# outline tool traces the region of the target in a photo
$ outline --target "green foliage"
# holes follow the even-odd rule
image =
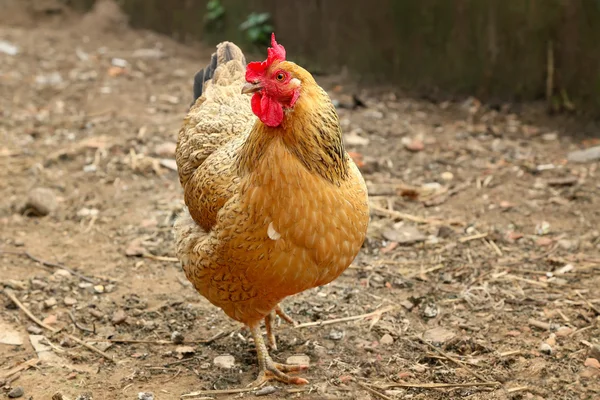
[[[271,18],[270,13],[256,13],[252,12],[240,26],[240,30],[244,31],[248,40],[253,44],[261,47],[270,45],[270,36],[274,29],[270,22]]]
[[[205,26],[209,29],[216,30],[220,30],[223,26],[224,19],[225,13],[225,9],[222,4],[220,0],[209,0],[206,7],[207,12],[204,17]]]

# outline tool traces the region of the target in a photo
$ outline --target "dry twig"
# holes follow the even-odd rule
[[[308,327],[328,325],[342,322],[346,322],[355,320],[364,319],[383,314],[397,308],[396,306],[388,306],[378,310],[374,311],[370,313],[354,316],[347,317],[328,320],[305,323],[296,325],[295,328],[304,328]]]
[[[57,263],[50,262],[39,258],[26,251],[18,252],[20,251],[8,251],[0,250],[0,253],[11,254],[17,255],[24,256],[44,266],[51,267],[49,268],[63,269],[85,281],[91,283],[95,284],[96,280],[92,278],[86,276],[80,273],[73,269],[61,264]]]
[[[357,382],[357,385],[366,390],[375,396],[385,400],[392,400],[390,397],[384,394],[379,392],[372,388],[366,385],[359,382]]]
[[[374,212],[379,215],[384,216],[402,219],[422,224],[441,225],[464,225],[464,223],[455,220],[449,221],[445,221],[440,219],[436,219],[430,218],[430,219],[419,217],[409,214],[383,208],[372,203],[370,203],[370,210]]]
[[[53,333],[58,333],[59,330],[51,327],[40,320],[31,313],[16,297],[10,290],[4,288],[3,293],[29,317],[33,321],[41,327]],[[69,334],[65,334],[68,338],[80,344],[90,350],[100,355],[106,359],[114,363],[115,361],[111,356],[78,338],[74,336]]]

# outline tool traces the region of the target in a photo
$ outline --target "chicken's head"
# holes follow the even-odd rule
[[[284,109],[292,109],[300,95],[301,81],[295,76],[293,63],[285,62],[286,52],[284,47],[276,42],[275,35],[271,36],[271,46],[268,50],[268,58],[262,62],[252,62],[247,65],[245,78],[247,82],[242,89],[242,93],[253,93],[251,104],[254,113],[266,126],[277,127],[282,123],[284,116]]]

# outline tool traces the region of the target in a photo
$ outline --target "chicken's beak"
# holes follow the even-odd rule
[[[251,83],[247,82],[242,88],[241,93],[244,94],[254,93],[262,89],[262,85],[261,87],[260,83]]]

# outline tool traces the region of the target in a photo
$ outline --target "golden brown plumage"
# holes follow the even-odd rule
[[[254,336],[259,357],[260,374],[257,384],[270,377],[289,383],[306,383],[304,379],[290,377],[284,373],[298,368],[273,363],[265,348],[259,328],[260,322],[266,318],[269,343],[275,345],[271,330],[272,311],[286,317],[277,306],[285,297],[331,282],[349,266],[364,241],[369,217],[366,186],[356,166],[344,150],[337,113],[325,91],[317,85],[310,73],[293,63],[279,59],[270,64],[265,76],[276,70],[288,77],[283,81],[297,98],[290,102],[283,86],[277,93],[284,103],[281,121],[272,122],[269,116],[256,118],[250,105],[250,96],[241,93],[245,69],[243,55],[235,45],[226,42],[217,46],[215,69],[211,79],[203,83],[202,93],[190,110],[179,133],[176,157],[187,210],[179,218],[175,226],[177,253],[187,277],[202,295],[232,318],[247,325]],[[256,96],[269,96],[268,83],[256,80],[250,87]]]

